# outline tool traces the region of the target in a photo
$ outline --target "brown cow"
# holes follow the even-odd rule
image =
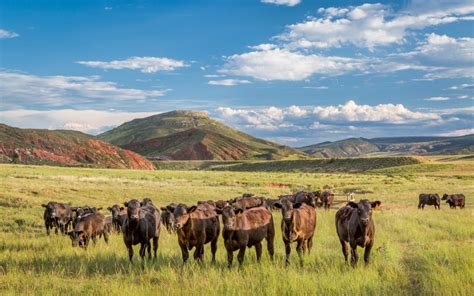
[[[314,205],[314,196],[312,201],[308,200],[309,204],[299,202],[293,203],[288,199],[285,198],[274,204],[277,207],[282,209],[282,218],[281,225],[283,241],[285,245],[286,255],[286,264],[289,264],[289,258],[291,250],[290,244],[293,242],[297,242],[297,251],[301,264],[303,263],[303,259],[302,255],[306,250],[310,253],[312,246],[312,241],[316,225],[316,211]]]
[[[219,219],[214,206],[208,203],[203,203],[196,206],[187,207],[186,205],[180,204],[173,209],[173,213],[178,236],[178,241],[182,254],[183,262],[187,262],[189,255],[189,251],[195,248],[193,256],[195,260],[202,262],[204,254],[204,244],[211,243],[212,262],[215,262],[215,254],[217,250],[217,243],[220,230]]]
[[[232,265],[234,251],[239,250],[238,257],[239,265],[242,266],[246,249],[248,247],[255,246],[256,250],[257,260],[259,263],[262,252],[262,245],[261,240],[267,239],[267,247],[271,260],[273,260],[274,250],[274,240],[275,232],[272,214],[269,210],[264,207],[258,207],[245,210],[228,206],[221,210],[224,227],[223,233],[224,243],[227,251],[228,263],[229,269]]]
[[[128,250],[130,263],[132,262],[133,254],[133,250],[132,246],[135,245],[140,244],[140,249],[139,253],[143,263],[146,249],[148,250],[148,257],[151,258],[151,248],[150,239],[153,243],[154,258],[156,258],[160,233],[160,212],[151,204],[142,205],[138,200],[134,199],[123,204],[127,207],[127,218],[123,225],[123,236],[124,242]]]
[[[108,228],[106,225],[106,220],[103,214],[99,213],[92,213],[94,214],[89,214],[82,217],[75,226],[74,230],[68,233],[71,239],[73,247],[78,246],[87,249],[89,243],[91,238],[95,246],[97,240],[97,236],[104,236],[105,243],[108,243],[109,234],[108,232]]]
[[[235,207],[236,208],[240,208],[244,210],[256,207],[266,207],[266,202],[264,197],[246,196],[239,198],[231,205]]]
[[[334,194],[328,191],[323,191],[320,196],[320,199],[325,210],[329,210],[334,200]]]
[[[58,234],[58,230],[63,234],[67,234],[69,226],[72,221],[73,217],[71,207],[67,204],[55,202],[50,202],[47,204],[40,205],[45,208],[44,214],[43,216],[47,235],[50,235],[50,230],[55,226],[55,233]]]
[[[342,250],[346,263],[348,262],[348,250],[347,243],[349,243],[351,248],[351,263],[354,268],[356,266],[358,261],[357,246],[365,248],[364,259],[365,263],[368,264],[371,249],[374,243],[375,233],[375,226],[372,217],[372,207],[382,204],[378,201],[372,203],[367,200],[360,200],[360,203],[348,202],[348,205],[339,209],[336,214],[336,228],[342,248]]]
[[[464,194],[451,194],[453,195],[444,194],[442,198],[442,200],[446,200],[446,203],[448,203],[450,207],[455,209],[458,205],[461,209],[465,207],[465,198]]]
[[[161,207],[161,222],[165,227],[167,229],[168,233],[176,232],[176,227],[175,225],[173,212],[177,205],[178,204],[172,203],[165,207]]]

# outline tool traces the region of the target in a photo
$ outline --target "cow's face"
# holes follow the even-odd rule
[[[49,204],[42,204],[42,208],[43,206],[45,209],[45,213],[47,218],[48,217],[50,219],[55,219],[57,217],[57,213],[55,205],[56,205],[55,203],[51,202],[47,203]]]
[[[445,193],[442,197],[442,200],[447,200],[448,198],[448,194]]]
[[[127,207],[127,213],[128,219],[132,224],[137,223],[140,217],[141,207],[141,205],[139,201],[135,199],[132,200],[123,204]]]
[[[72,242],[72,246],[75,247],[79,246],[80,247],[85,247],[87,239],[86,235],[84,231],[72,231],[68,233],[68,234]]]
[[[108,208],[109,211],[111,212],[113,220],[117,220],[119,217],[122,210],[124,210],[124,208],[119,206],[120,205],[113,205],[113,206]]]
[[[235,230],[237,217],[240,216],[243,211],[242,209],[238,208],[234,208],[230,206],[226,206],[220,211],[218,211],[222,214],[222,218],[225,230]]]
[[[141,204],[142,206],[153,205],[153,204],[150,198],[145,197],[142,202]]]
[[[173,214],[175,222],[176,227],[178,230],[185,226],[186,225],[190,218],[190,214],[196,209],[196,206],[192,206],[188,208],[187,206],[183,204],[179,204],[179,205],[175,207]]]
[[[366,200],[360,200],[359,204],[354,202],[349,202],[348,205],[356,209],[358,214],[360,224],[366,226],[368,225],[371,219],[372,215],[372,208],[374,208],[381,204],[380,201],[376,201],[372,203],[365,199]]]
[[[282,211],[282,218],[285,223],[290,223],[292,219],[293,213],[293,203],[287,198],[282,198],[282,199],[274,204],[274,206],[281,209]]]

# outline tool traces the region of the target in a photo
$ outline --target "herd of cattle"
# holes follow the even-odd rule
[[[451,194],[453,195],[444,194],[441,199],[440,196],[436,193],[433,194],[420,194],[419,197],[419,201],[418,208],[424,209],[425,204],[426,205],[433,205],[436,209],[440,209],[441,201],[441,200],[445,200],[447,204],[449,204],[450,208],[455,209],[456,207],[460,207],[461,209],[465,207],[465,196],[462,194]]]
[[[133,245],[140,245],[139,255],[143,260],[147,251],[150,259],[152,246],[154,258],[156,256],[162,223],[169,233],[176,233],[184,262],[189,259],[189,251],[195,248],[193,256],[195,260],[202,261],[204,254],[204,245],[210,243],[213,263],[217,249],[217,243],[221,230],[220,215],[222,222],[222,236],[227,253],[228,267],[232,265],[234,251],[239,251],[237,257],[240,266],[242,265],[246,249],[255,246],[257,261],[261,260],[263,239],[265,240],[269,256],[273,261],[275,232],[272,211],[281,210],[282,216],[281,227],[286,256],[286,261],[288,265],[291,251],[290,243],[296,242],[296,250],[301,262],[303,254],[310,252],[317,221],[316,208],[321,207],[329,211],[335,195],[328,191],[320,192],[306,192],[302,191],[291,195],[280,196],[277,200],[245,194],[232,200],[202,201],[192,206],[173,203],[160,208],[156,207],[148,197],[141,201],[133,199],[121,205],[116,204],[106,209],[112,213],[107,217],[98,211],[103,208],[85,207],[72,207],[64,203],[52,202],[41,205],[45,208],[44,219],[47,235],[54,227],[56,233],[60,232],[69,235],[73,246],[79,246],[86,249],[91,239],[95,245],[97,238],[103,237],[107,244],[110,233],[121,233],[131,261],[133,257]],[[369,202],[365,199],[358,202],[350,200],[336,212],[336,229],[346,263],[348,263],[349,245],[351,249],[351,263],[354,267],[358,262],[357,246],[365,248],[364,261],[368,263],[371,250],[376,232],[371,210],[380,206],[380,201]],[[426,204],[439,207],[439,196],[435,194],[423,194],[419,196],[421,208]],[[446,195],[442,197],[451,205],[464,207],[464,195]]]

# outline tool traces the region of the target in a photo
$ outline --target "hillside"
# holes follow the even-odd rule
[[[474,135],[467,135],[458,137],[394,137],[369,139],[359,138],[352,138],[334,142],[326,142],[299,148],[299,150],[312,156],[319,157],[354,157],[365,156],[373,154],[408,155],[460,154],[467,154],[474,153]]]
[[[154,169],[153,164],[136,153],[117,147],[99,140],[89,135],[77,131],[61,130],[26,129],[15,128],[0,123],[0,162],[7,163],[36,164],[43,164],[73,166],[84,166],[108,168],[119,168],[146,169],[150,170]]]
[[[97,138],[136,152],[153,159],[227,160],[244,159],[279,159],[289,155],[302,153],[294,149],[251,136],[223,124],[209,117],[206,112],[194,111],[173,111],[139,119],[135,119],[100,135]]]

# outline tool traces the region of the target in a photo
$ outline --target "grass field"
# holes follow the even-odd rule
[[[123,295],[147,293],[157,294],[210,295],[220,294],[239,295],[456,295],[472,295],[474,288],[474,160],[467,158],[431,158],[419,164],[370,170],[363,173],[332,173],[193,171],[180,170],[139,171],[9,165],[0,165],[0,295],[47,294]],[[103,240],[86,251],[72,247],[68,237],[54,235],[46,236],[42,220],[43,210],[39,204],[52,200],[69,202],[74,205],[107,206],[133,198],[151,197],[155,204],[162,205],[175,201],[191,204],[199,200],[231,198],[247,191],[272,197],[300,189],[318,189],[326,184],[333,185],[337,194],[350,191],[362,192],[355,197],[381,200],[384,206],[373,214],[377,232],[370,265],[366,267],[360,264],[355,270],[345,265],[334,226],[335,208],[327,212],[318,209],[317,229],[311,255],[307,256],[303,267],[299,266],[294,248],[292,254],[292,264],[286,268],[284,264],[284,247],[279,229],[281,214],[274,211],[277,234],[275,240],[276,261],[270,262],[265,249],[261,265],[256,263],[254,248],[247,251],[243,268],[227,269],[225,249],[220,238],[216,265],[210,264],[210,246],[206,246],[205,263],[201,266],[192,261],[183,266],[176,236],[163,231],[159,244],[158,257],[155,262],[147,262],[144,271],[139,263],[137,246],[133,266],[128,263],[127,252],[119,235],[113,235],[108,246]],[[465,193],[468,203],[464,210],[452,210],[443,202],[440,212],[429,206],[422,211],[416,208],[418,194],[423,192],[452,193]]]

